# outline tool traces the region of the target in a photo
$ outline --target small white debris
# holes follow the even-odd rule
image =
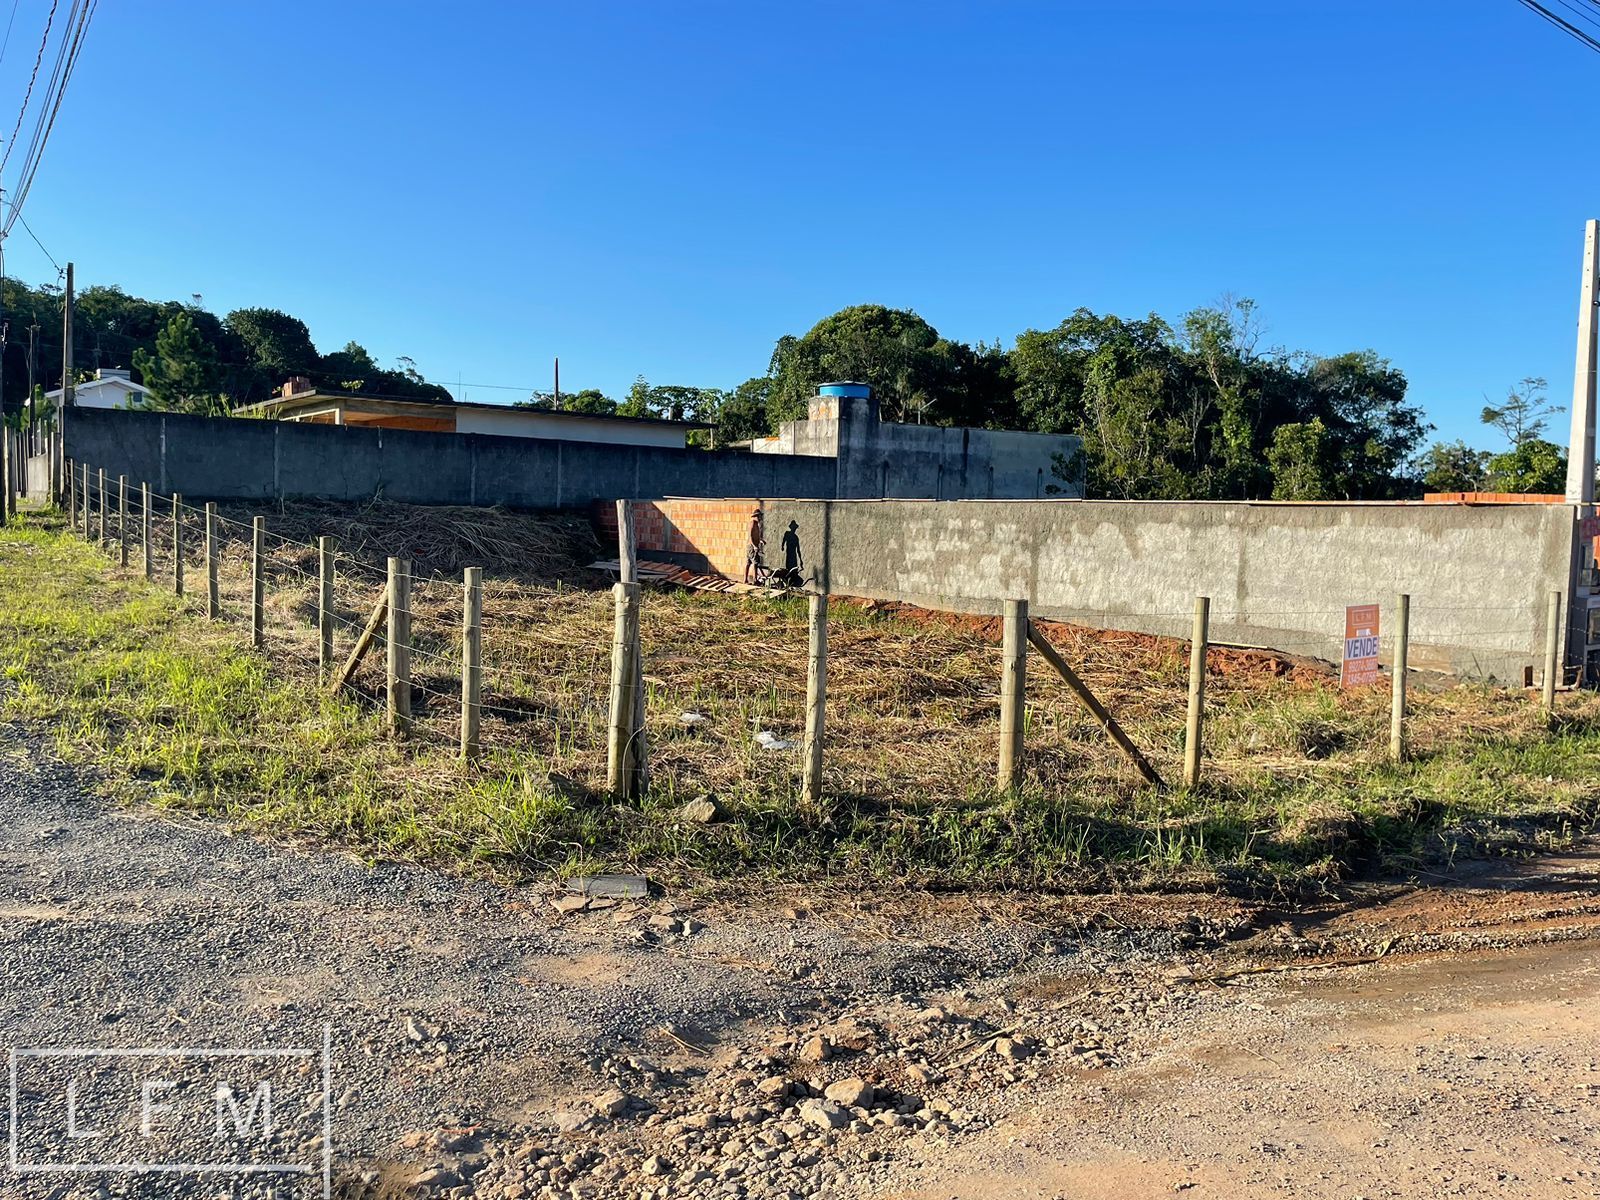
[[[710,717],[697,711],[689,710],[680,713],[677,719],[679,724],[688,727],[694,727],[708,722]]]
[[[780,738],[770,731],[762,730],[757,732],[754,741],[764,749],[775,751],[788,750],[795,747],[796,743],[792,740]]]

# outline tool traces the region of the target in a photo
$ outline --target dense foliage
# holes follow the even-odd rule
[[[765,372],[732,389],[651,383],[641,375],[620,401],[595,389],[533,394],[523,405],[569,411],[704,421],[716,428],[691,435],[698,444],[720,446],[775,432],[782,422],[803,416],[818,383],[848,379],[871,383],[886,420],[1074,434],[1083,438],[1089,495],[1119,498],[1186,499],[1267,498],[1290,500],[1396,498],[1431,490],[1560,491],[1566,466],[1563,449],[1543,437],[1550,412],[1540,379],[1523,380],[1501,405],[1484,407],[1483,418],[1509,445],[1498,454],[1459,442],[1424,447],[1431,427],[1408,399],[1405,375],[1370,349],[1325,356],[1264,345],[1253,302],[1226,300],[1169,322],[1156,315],[1126,318],[1079,309],[1051,328],[1024,330],[1010,346],[948,340],[916,313],[869,304],[849,307],[824,318],[802,335],[779,338]],[[304,375],[318,386],[386,395],[449,398],[407,359],[384,369],[355,341],[327,354],[318,351],[304,322],[276,309],[242,308],[220,318],[196,305],[135,299],[114,286],[82,290],[75,311],[75,363],[82,379],[99,367],[130,366],[153,392],[152,407],[215,413],[268,397],[290,376]],[[60,385],[61,289],[6,280],[2,297],[11,334],[2,365],[8,411],[14,411],[32,383]]]
[[[355,341],[330,354],[319,354],[304,323],[287,313],[263,308],[239,309],[220,318],[195,304],[131,297],[115,285],[82,288],[75,299],[73,342],[75,374],[79,382],[92,378],[97,368],[132,368],[137,378],[155,391],[152,404],[163,409],[210,413],[265,399],[293,375],[305,376],[318,386],[404,397],[449,398],[445,389],[426,383],[407,359],[392,369],[383,368]],[[9,333],[2,362],[6,412],[14,415],[34,381],[50,390],[61,386],[63,294],[57,285],[31,286],[6,278],[0,292]]]

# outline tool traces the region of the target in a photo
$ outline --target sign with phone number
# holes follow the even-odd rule
[[[1378,661],[1379,641],[1379,606],[1375,604],[1347,606],[1346,613],[1344,652],[1341,670],[1341,686],[1348,688],[1373,685],[1381,680]]]

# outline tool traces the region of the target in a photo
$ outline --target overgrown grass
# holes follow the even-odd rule
[[[224,818],[274,835],[313,836],[368,854],[483,866],[510,875],[631,867],[685,880],[867,878],[929,884],[1066,887],[1120,883],[1286,885],[1349,872],[1554,845],[1593,827],[1600,793],[1600,699],[1566,696],[1553,733],[1524,693],[1467,686],[1417,694],[1411,764],[1386,763],[1387,700],[1378,693],[1343,693],[1315,676],[1221,671],[1212,695],[1207,786],[1162,794],[1139,785],[1055,683],[1036,673],[1030,683],[1028,783],[1013,797],[991,789],[997,649],[971,631],[835,605],[830,803],[812,808],[797,793],[796,756],[754,748],[753,725],[794,733],[804,689],[804,609],[793,601],[652,593],[646,615],[654,789],[640,804],[619,806],[596,794],[603,756],[605,601],[579,588],[532,609],[509,584],[492,593],[489,610],[503,683],[490,682],[490,698],[507,706],[480,762],[462,766],[447,739],[450,640],[436,630],[417,703],[425,720],[411,744],[394,745],[370,699],[326,695],[311,666],[304,580],[287,568],[274,583],[270,658],[251,651],[237,623],[214,622],[39,516],[0,532],[0,667],[8,681],[3,713],[46,731],[63,757],[95,767],[118,797]],[[1183,655],[1166,642],[1111,644],[1082,636],[1069,652],[1170,775],[1181,746]],[[707,827],[678,820],[679,804],[710,790],[731,818]],[[419,588],[418,617],[450,603],[444,586]],[[708,713],[711,732],[683,728],[675,719],[686,708]]]

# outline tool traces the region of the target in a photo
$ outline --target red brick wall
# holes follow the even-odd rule
[[[641,557],[648,557],[652,550],[702,557],[710,569],[733,580],[743,578],[752,512],[761,507],[758,500],[683,500],[631,501],[636,550]],[[594,521],[608,547],[615,547],[616,531],[615,505],[596,505]]]

